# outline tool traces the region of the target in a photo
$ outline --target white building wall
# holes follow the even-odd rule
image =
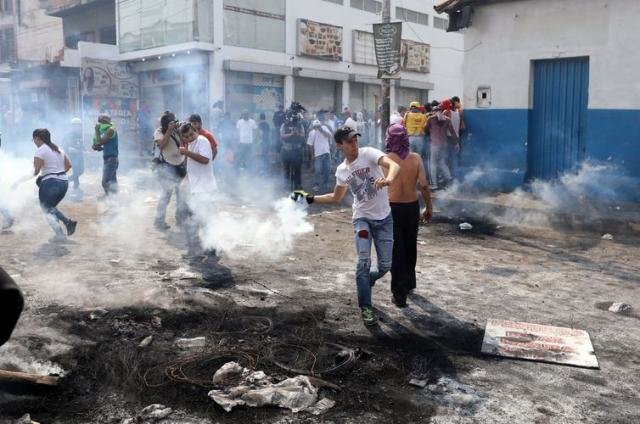
[[[531,60],[583,56],[589,56],[590,77],[589,90],[589,109],[640,109],[640,56],[636,47],[640,44],[640,32],[637,28],[640,21],[640,0],[519,0],[476,7],[472,26],[465,30],[464,101],[466,109],[476,108],[477,86],[491,86],[492,109],[524,109],[530,107],[530,86],[522,81],[530,81]]]
[[[42,9],[39,0],[22,0],[20,7],[20,17],[16,33],[18,58],[19,60],[43,62],[44,61],[54,61],[54,59],[62,55],[63,45],[63,26],[61,18],[53,17],[46,15],[46,11]]]
[[[231,60],[287,67],[291,69],[302,68],[303,73],[315,70],[358,75],[370,77],[375,82],[377,70],[375,66],[352,63],[353,44],[352,40],[353,30],[372,32],[372,24],[381,22],[381,16],[350,7],[350,0],[344,0],[343,5],[321,0],[286,1],[286,51],[282,53],[223,45],[223,0],[214,0],[214,44],[218,50],[215,54],[220,60],[214,60],[215,66],[220,68],[211,74],[221,77],[222,65],[225,60]],[[403,71],[400,78],[434,84],[434,89],[429,97],[437,99],[459,95],[462,91],[463,36],[458,33],[449,33],[433,27],[433,17],[435,13],[430,2],[422,0],[391,1],[391,20],[396,21],[395,6],[427,13],[430,17],[429,26],[410,23],[403,23],[403,39],[431,44],[431,72],[427,74]],[[343,59],[340,63],[297,55],[297,22],[299,18],[313,20],[319,22],[343,27]],[[211,85],[212,102],[224,94],[224,87],[215,88],[216,80]],[[347,103],[349,99],[343,98],[343,103]],[[344,89],[343,95],[348,93],[348,89]]]

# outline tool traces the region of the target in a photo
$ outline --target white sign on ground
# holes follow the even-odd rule
[[[571,365],[589,368],[600,368],[588,333],[583,330],[503,320],[488,320],[486,327],[481,351],[486,354],[507,357]]]

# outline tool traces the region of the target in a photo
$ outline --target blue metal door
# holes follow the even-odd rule
[[[574,171],[584,157],[584,143],[583,136],[587,109],[589,77],[589,61],[587,57],[533,61],[533,107],[529,113],[528,162],[528,179],[555,179],[564,173]]]

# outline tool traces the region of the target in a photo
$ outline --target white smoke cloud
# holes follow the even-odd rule
[[[275,260],[292,250],[295,237],[312,231],[313,227],[307,220],[306,208],[288,198],[283,198],[273,202],[270,209],[263,208],[245,207],[217,211],[203,228],[200,235],[205,248],[217,248],[233,259],[250,259],[257,256]]]
[[[610,202],[624,198],[624,181],[613,165],[597,163],[587,161],[581,164],[577,172],[567,172],[554,181],[534,180],[527,188],[518,188],[510,193],[503,193],[493,196],[479,194],[478,184],[492,177],[496,170],[485,167],[477,167],[467,173],[463,179],[437,195],[444,212],[451,211],[473,217],[488,219],[500,224],[513,225],[547,226],[550,222],[549,217],[554,214],[578,215],[587,220],[601,218],[610,209]],[[473,199],[473,202],[466,202],[463,210],[455,210],[454,201]]]

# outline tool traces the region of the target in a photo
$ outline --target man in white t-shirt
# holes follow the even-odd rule
[[[451,98],[452,108],[449,115],[455,134],[455,138],[450,130],[448,133],[448,142],[447,146],[448,150],[448,154],[449,168],[453,178],[456,179],[458,175],[459,164],[461,152],[460,148],[455,149],[456,144],[461,147],[461,132],[465,130],[465,125],[462,116],[462,107],[460,99],[457,95]]]
[[[236,128],[238,132],[238,141],[237,154],[236,158],[240,168],[248,169],[253,151],[253,145],[255,137],[255,132],[257,131],[258,127],[255,121],[250,118],[248,110],[244,109],[241,115],[241,119],[238,120],[236,124]]]
[[[185,123],[180,128],[181,139],[187,143],[187,147],[180,147],[180,153],[186,157],[187,178],[190,194],[187,203],[189,207],[190,216],[188,220],[187,233],[188,256],[193,257],[208,253],[201,251],[203,247],[198,233],[207,223],[213,210],[213,196],[215,189],[215,183],[212,166],[213,155],[210,142],[203,136],[199,135],[191,123]]]
[[[338,149],[344,153],[345,159],[336,169],[336,184],[333,193],[315,196],[296,190],[291,197],[296,200],[303,196],[309,204],[316,202],[321,204],[338,203],[343,200],[348,188],[353,196],[353,223],[358,260],[356,272],[356,279],[359,307],[361,308],[363,321],[367,325],[374,325],[377,321],[371,304],[371,288],[375,282],[390,270],[392,262],[393,240],[393,223],[387,190],[388,186],[393,183],[400,169],[398,165],[377,149],[369,147],[358,148],[358,133],[350,127],[343,126],[335,132],[334,137]],[[377,256],[377,267],[371,266],[371,249],[372,241],[375,245]],[[384,175],[383,168],[387,171],[387,176]]]
[[[331,153],[330,139],[332,135],[331,131],[326,125],[322,125],[319,120],[312,121],[312,129],[309,133],[307,143],[309,150],[309,158],[314,160],[314,192],[320,191],[320,187],[323,187],[329,183],[331,167]]]

